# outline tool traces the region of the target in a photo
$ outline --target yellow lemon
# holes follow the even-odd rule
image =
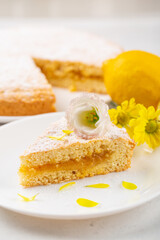
[[[160,57],[143,51],[132,50],[134,51],[123,52],[115,58],[110,60],[105,61],[103,64],[104,80],[107,91],[110,96],[111,96],[112,100],[119,104],[125,100],[128,100],[134,97],[137,103],[142,103],[147,107],[152,105],[156,108],[160,99]]]

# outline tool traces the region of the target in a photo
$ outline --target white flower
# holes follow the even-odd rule
[[[108,105],[95,94],[87,93],[83,93],[78,97],[72,100],[68,109],[66,113],[66,117],[68,124],[68,128],[72,130],[80,137],[85,139],[89,139],[97,137],[101,137],[105,135],[105,133],[110,129],[108,128],[112,125],[108,112]]]

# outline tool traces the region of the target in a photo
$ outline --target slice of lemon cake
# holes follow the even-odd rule
[[[48,83],[45,77],[34,63],[30,57],[24,56],[4,56],[0,58],[0,116],[18,116],[31,115],[49,112],[55,111],[54,103],[55,101],[55,97],[53,93],[52,88]]]
[[[65,117],[51,125],[42,136],[41,136],[32,144],[29,147],[21,157],[21,166],[19,170],[20,182],[22,186],[29,187],[39,185],[45,185],[53,183],[58,183],[66,181],[74,180],[86,177],[90,177],[96,175],[122,171],[128,169],[131,165],[131,159],[135,145],[134,141],[129,138],[128,134],[124,130],[117,127],[110,122],[107,105],[100,100],[99,100],[97,96],[89,95],[85,95],[72,101]]]

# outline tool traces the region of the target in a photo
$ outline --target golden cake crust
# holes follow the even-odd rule
[[[62,165],[61,169],[56,168],[49,165],[45,166],[42,166],[42,168],[25,168],[21,167],[19,171],[19,173],[21,184],[25,187],[31,187],[41,185],[49,185],[49,184],[66,182],[68,181],[81,179],[85,177],[92,177],[96,175],[104,175],[113,172],[118,172],[127,170],[131,165],[131,160],[133,149],[131,149],[129,155],[125,160],[121,159],[117,161],[114,160],[110,157],[109,157],[102,159],[96,159],[92,158],[92,161],[88,161],[89,159],[85,161],[81,163],[81,161],[75,164],[75,162],[67,162],[66,164],[67,168],[66,168]]]
[[[12,56],[8,57],[8,56],[0,57],[0,67],[1,65],[0,72],[0,116],[16,116],[31,115],[55,111],[54,103],[55,101],[55,97],[51,87],[48,83],[45,77],[35,65],[32,59],[28,57],[24,56]]]

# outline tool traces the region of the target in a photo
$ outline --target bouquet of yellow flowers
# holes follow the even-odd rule
[[[134,139],[137,144],[138,145],[142,144],[146,142],[150,148],[154,149],[159,146],[160,146],[160,123],[159,119],[160,113],[160,109],[156,110],[153,106],[148,107],[148,108],[144,107],[144,105],[140,104],[136,104],[135,99],[133,98],[128,101],[123,101],[119,107],[118,105],[116,109],[110,109],[109,112],[110,117],[112,122],[119,127],[124,127],[128,133],[131,138]]]

